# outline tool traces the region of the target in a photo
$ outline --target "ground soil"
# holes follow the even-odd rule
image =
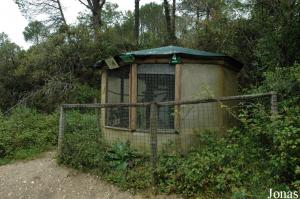
[[[54,152],[49,152],[34,160],[17,162],[12,164],[5,165],[0,167],[0,199],[7,199],[5,198],[13,199],[17,198],[44,199],[52,198],[63,199],[67,198],[74,199],[121,199],[140,199],[147,198],[174,199],[179,197],[171,196],[149,196],[149,194],[145,195],[133,195],[130,193],[121,191],[117,188],[102,181],[96,176],[80,172],[57,165]]]

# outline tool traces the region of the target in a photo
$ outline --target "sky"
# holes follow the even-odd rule
[[[30,46],[30,43],[26,43],[23,36],[23,29],[27,26],[28,22],[19,10],[17,5],[14,2],[14,0],[0,0],[0,32],[4,32],[9,35],[10,40],[14,42],[20,46],[26,49]],[[78,0],[61,0],[63,5],[66,19],[68,23],[75,23],[79,12],[85,10],[84,6],[79,3]],[[108,2],[115,3],[119,4],[119,10],[123,11],[128,10],[134,10],[134,0],[107,0]],[[152,2],[162,3],[162,0],[141,0],[141,5]]]

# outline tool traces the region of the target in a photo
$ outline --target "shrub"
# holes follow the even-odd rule
[[[97,124],[94,115],[87,113],[82,113],[79,111],[68,111],[66,118],[66,123],[63,148],[62,149],[62,153],[59,158],[59,162],[73,167],[79,169],[93,169],[91,170],[102,168],[104,171],[106,167],[104,164],[104,157],[105,145],[100,142],[101,141],[98,136],[100,132],[97,128]]]
[[[152,178],[151,177],[151,168],[149,158],[144,154],[139,153],[135,150],[131,148],[129,142],[126,143],[122,142],[117,142],[107,148],[105,155],[105,159],[110,169],[106,177],[109,181],[119,185],[121,188],[135,192],[138,190],[144,190],[150,187]]]
[[[24,108],[19,108],[14,110],[10,115],[6,116],[1,115],[0,118],[0,164],[6,163],[14,159],[22,159],[31,157],[44,151],[50,149],[57,144],[58,118],[56,114],[47,115],[39,113],[35,110]]]
[[[96,95],[97,97],[99,93],[99,90],[92,87],[86,84],[75,83],[74,85],[74,89],[71,92],[69,96],[68,101],[72,103],[93,103]]]
[[[65,131],[64,144],[63,142],[62,153],[59,157],[58,162],[70,166],[77,169],[91,171],[102,176],[105,179],[120,186],[121,188],[134,191],[139,190],[145,190],[150,186],[151,176],[149,161],[148,157],[140,154],[131,148],[129,143],[116,142],[112,145],[106,144],[103,140],[98,137],[100,133],[95,120],[94,113],[92,114],[78,111],[71,111],[67,113],[66,121],[67,125]]]
[[[107,150],[107,152],[105,154],[105,159],[108,163],[109,161],[109,165],[112,169],[121,170],[125,170],[133,167],[133,166],[137,163],[133,161],[137,158],[138,155],[137,152],[133,150],[130,148],[130,144],[128,142],[126,143],[118,142],[114,144]]]
[[[297,170],[300,164],[300,117],[300,65],[297,63],[290,67],[277,68],[267,71],[264,75],[264,82],[256,88],[252,88],[249,92],[264,92],[270,90],[276,91],[278,94],[278,101],[279,117],[275,120],[262,120],[254,121],[255,118],[247,118],[252,123],[250,129],[255,130],[258,135],[267,137],[269,142],[266,149],[272,165],[270,169],[278,181],[290,183],[291,181],[296,180]],[[253,128],[257,126],[257,130]]]
[[[234,128],[228,131],[224,137],[218,138],[214,133],[208,132],[199,133],[199,141],[201,145],[183,156],[177,155],[169,156],[165,154],[160,157],[158,172],[160,181],[159,187],[162,192],[182,194],[186,196],[191,196],[200,195],[204,193],[212,193],[225,196],[226,193],[234,198],[243,198],[243,196],[258,198],[265,198],[270,187],[271,188],[281,190],[298,189],[297,178],[297,170],[300,164],[300,123],[299,116],[291,115],[280,116],[273,118],[259,105],[248,106],[241,113],[239,117],[242,122],[238,128]]]

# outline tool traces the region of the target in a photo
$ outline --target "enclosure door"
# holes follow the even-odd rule
[[[165,64],[142,64],[138,65],[137,74],[137,95],[138,102],[153,102],[174,101],[175,97],[175,68],[173,65]],[[174,129],[174,108],[171,106],[159,107],[157,118],[158,116],[158,129],[165,130]],[[149,129],[150,123],[150,107],[145,108],[137,108],[137,125],[138,129]]]

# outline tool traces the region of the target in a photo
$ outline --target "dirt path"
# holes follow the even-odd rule
[[[86,199],[84,198],[92,199],[96,198],[103,199],[141,199],[146,197],[139,195],[134,196],[127,192],[122,192],[113,186],[100,181],[97,177],[75,171],[74,170],[58,166],[54,158],[55,154],[53,152],[49,152],[42,157],[35,160],[24,162],[19,162],[3,166],[0,167],[0,198],[3,199],[9,198],[10,199],[20,198],[41,199],[55,198]],[[151,198],[159,198],[161,199],[166,198],[171,199],[176,197],[168,196],[150,197]]]

